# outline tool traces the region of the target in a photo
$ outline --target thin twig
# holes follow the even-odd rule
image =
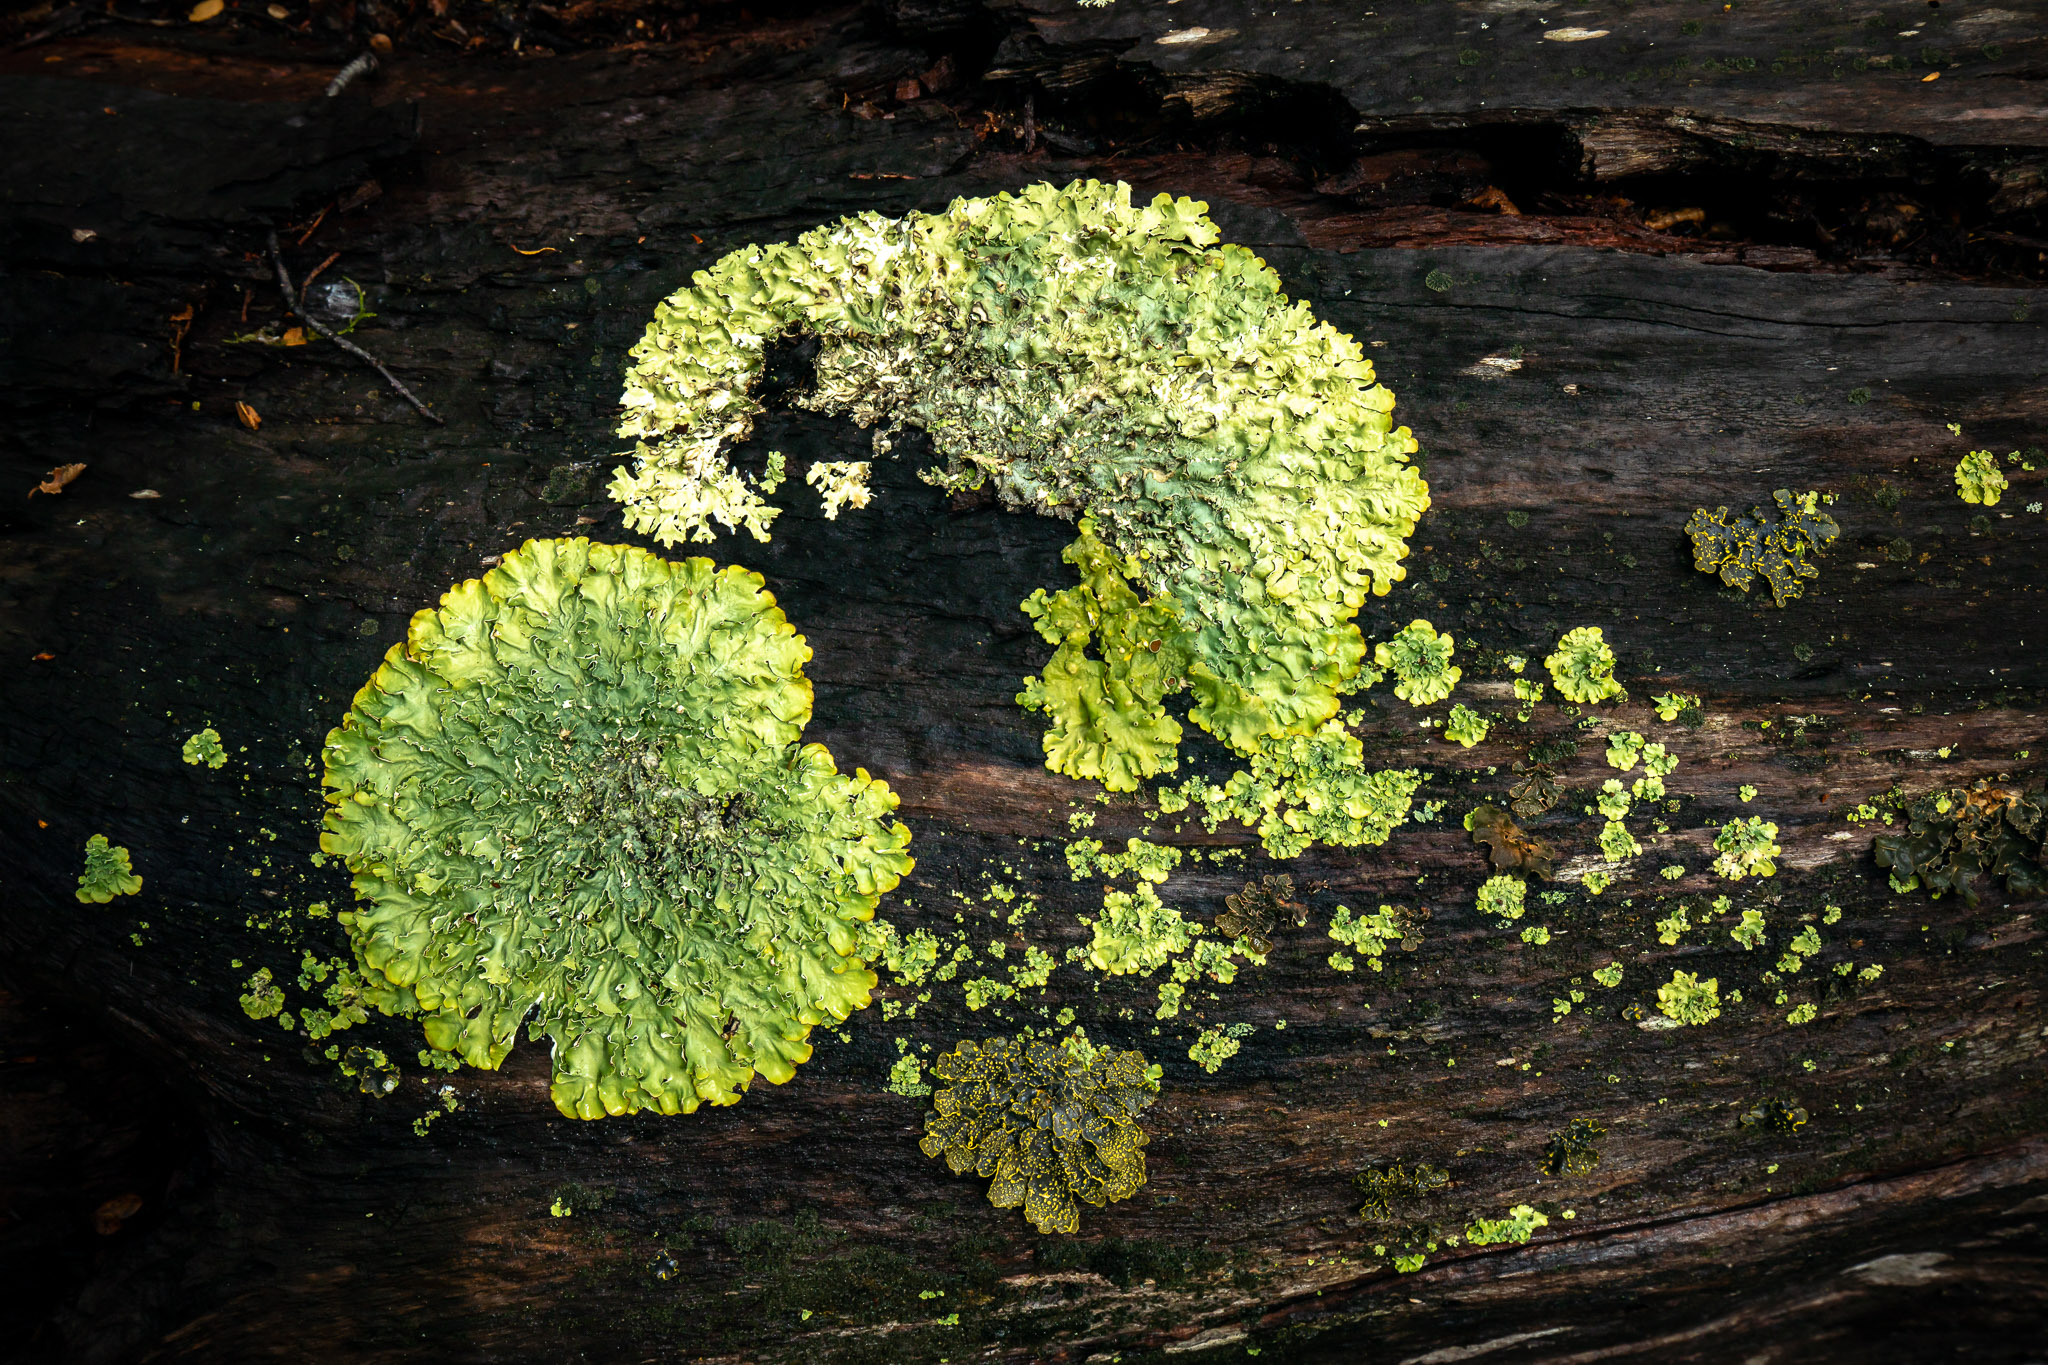
[[[336,251],[332,253],[317,266],[300,282],[298,295],[299,305],[303,307],[307,293],[315,278],[339,258],[340,252]]]
[[[274,229],[267,234],[267,245],[287,308],[311,330],[374,368],[390,386],[424,417],[436,424],[445,425],[444,419],[437,415],[379,361],[364,349],[332,331],[305,311],[295,301],[298,297],[282,259],[277,235]]]
[[[344,66],[330,82],[325,91],[326,96],[330,98],[336,97],[350,84],[359,77],[375,70],[378,64],[374,53],[365,51]]]

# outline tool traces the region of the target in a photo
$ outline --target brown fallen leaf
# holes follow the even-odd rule
[[[255,408],[246,402],[236,401],[235,406],[236,415],[242,426],[252,432],[257,431],[260,427],[262,419]]]
[[[1547,881],[1554,873],[1555,855],[1549,847],[1515,825],[1506,812],[1490,804],[1481,804],[1468,815],[1465,822],[1475,841],[1491,847],[1489,862],[1498,871],[1521,870]]]
[[[224,0],[202,0],[190,10],[188,17],[190,21],[195,23],[204,22],[217,16],[225,9]]]
[[[1645,214],[1644,225],[1652,231],[1663,232],[1680,223],[1705,223],[1705,211],[1698,207],[1688,207],[1672,210],[1659,210]]]
[[[286,346],[299,346],[307,344],[304,329],[300,327],[291,327],[284,332],[282,338],[282,344]]]
[[[56,656],[52,653],[47,651],[38,653],[34,657],[34,661],[48,661],[53,660]]]
[[[1482,208],[1492,208],[1505,216],[1521,216],[1521,211],[1503,191],[1496,187],[1490,185],[1467,201],[1469,205]]]
[[[125,1193],[103,1202],[96,1210],[94,1216],[95,1231],[102,1236],[111,1235],[118,1231],[122,1224],[142,1210],[144,1202],[140,1196],[133,1193]],[[206,0],[218,9],[221,0]]]
[[[79,476],[88,467],[83,462],[54,467],[40,484],[30,491],[28,496],[32,498],[37,492],[54,495],[59,493]]]

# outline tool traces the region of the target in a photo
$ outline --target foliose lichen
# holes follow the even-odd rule
[[[103,904],[118,896],[137,894],[144,880],[133,872],[127,847],[111,845],[105,835],[95,833],[85,844],[85,867],[79,878],[75,896],[80,903]]]
[[[1717,874],[1731,881],[1738,881],[1749,875],[1770,876],[1775,874],[1775,859],[1782,851],[1776,841],[1778,825],[1752,816],[1733,819],[1724,824],[1716,834],[1714,844],[1717,854],[1713,867]]]
[[[1156,1098],[1158,1073],[1139,1052],[1096,1049],[1078,1034],[1063,1042],[1000,1037],[978,1043],[967,1039],[932,1063],[931,1074],[952,1084],[934,1091],[921,1148],[928,1157],[944,1157],[954,1174],[970,1172],[991,1180],[988,1198],[997,1209],[1023,1206],[1025,1217],[1042,1232],[1074,1233],[1079,1229],[1078,1200],[1099,1207],[1134,1194],[1145,1182],[1145,1134],[1135,1119]]]
[[[1284,297],[1278,276],[1245,248],[1222,245],[1202,203],[1162,196],[1139,208],[1126,186],[1087,181],[955,202],[939,214],[857,215],[782,243],[733,251],[665,301],[633,355],[620,434],[637,439],[636,464],[612,482],[630,525],[664,543],[710,536],[713,521],[765,538],[775,512],[724,455],[752,430],[767,346],[790,333],[818,338],[817,384],[803,404],[882,426],[878,447],[906,425],[922,428],[946,463],[925,478],[954,491],[992,484],[1005,504],[1086,523],[1102,552],[1088,551],[1082,586],[1047,595],[1040,624],[1058,616],[1061,644],[1092,611],[1100,660],[1137,641],[1173,664],[1120,690],[1084,669],[1040,680],[1033,700],[1052,714],[1048,766],[1123,789],[1166,766],[1176,728],[1158,704],[1165,693],[1191,689],[1195,722],[1247,756],[1271,736],[1309,734],[1338,711],[1338,696],[1367,682],[1363,640],[1351,618],[1366,597],[1402,580],[1406,539],[1429,498],[1408,457],[1417,448],[1357,343]]]
[[[1498,916],[1502,927],[1507,927],[1525,913],[1526,885],[1519,877],[1497,875],[1490,878],[1479,887],[1476,899],[1476,908],[1480,914]]]
[[[1375,666],[1395,674],[1395,696],[1416,706],[1431,705],[1448,696],[1462,675],[1462,670],[1451,663],[1455,643],[1450,635],[1437,633],[1426,619],[1417,618],[1389,639],[1376,645],[1373,654]]]
[[[1535,1230],[1548,1226],[1549,1218],[1526,1203],[1512,1207],[1504,1219],[1476,1219],[1467,1227],[1466,1238],[1470,1245],[1479,1246],[1502,1244],[1526,1245]]]
[[[203,765],[216,770],[223,767],[228,760],[219,733],[209,726],[186,739],[182,745],[181,756],[184,763],[195,766]]]
[[[1355,1175],[1354,1182],[1362,1200],[1358,1213],[1362,1219],[1379,1220],[1390,1217],[1395,1204],[1424,1197],[1451,1184],[1448,1171],[1425,1162],[1417,1162],[1413,1166],[1402,1163],[1370,1168]]]
[[[1241,891],[1225,895],[1225,910],[1215,918],[1215,929],[1226,938],[1243,939],[1260,956],[1272,951],[1271,933],[1284,920],[1300,927],[1307,923],[1308,905],[1292,899],[1295,891],[1291,874],[1268,875],[1259,882],[1246,884]]]
[[[1453,706],[1451,713],[1444,723],[1444,733],[1446,738],[1468,749],[1485,740],[1490,730],[1490,722],[1486,717],[1460,703]]]
[[[1775,606],[1782,607],[1802,593],[1802,580],[1818,577],[1818,570],[1808,559],[1808,554],[1818,557],[1838,538],[1840,530],[1833,518],[1817,510],[1822,496],[1814,491],[1796,495],[1783,489],[1773,492],[1777,515],[1758,505],[1746,516],[1730,520],[1728,507],[1695,510],[1684,528],[1693,545],[1696,570],[1718,575],[1723,583],[1746,592],[1754,579],[1761,575],[1771,590]]]
[[[1489,847],[1489,865],[1501,871],[1521,871],[1546,880],[1554,874],[1555,855],[1548,845],[1519,828],[1504,811],[1488,803],[1482,803],[1466,815],[1464,823],[1474,842]]]
[[[1111,975],[1150,974],[1187,949],[1200,927],[1185,920],[1177,909],[1163,905],[1149,883],[1141,882],[1134,894],[1111,890],[1104,893],[1102,914],[1092,920],[1082,918],[1093,934],[1085,954],[1090,965]]]
[[[1626,694],[1613,675],[1616,659],[1600,627],[1582,626],[1565,632],[1556,648],[1544,661],[1556,688],[1566,700],[1581,704],[1593,704]]]
[[[1905,833],[1877,835],[1873,846],[1878,867],[1889,870],[1892,887],[1902,892],[1922,887],[1936,896],[1949,892],[1960,894],[1970,905],[1976,904],[1975,880],[1986,871],[2003,880],[2008,891],[2019,898],[2048,894],[2048,796],[1983,778],[1970,788],[1950,788],[1927,793],[1912,802]]]
[[[1674,971],[1671,981],[1658,987],[1658,1009],[1666,1017],[1681,1025],[1705,1025],[1719,1016],[1718,980],[1714,977],[1701,982],[1695,975],[1681,971]]]
[[[1397,943],[1405,950],[1412,950],[1421,943],[1420,923],[1428,918],[1427,910],[1415,911],[1383,904],[1374,913],[1354,915],[1347,906],[1338,905],[1327,931],[1328,937],[1361,953],[1375,973],[1382,970],[1382,959],[1387,943]],[[1329,965],[1340,971],[1354,970],[1356,962],[1340,950],[1330,956]]]
[[[1995,506],[2009,485],[2006,476],[1998,467],[1992,452],[1988,450],[1970,451],[1959,460],[1954,470],[1954,480],[1960,497],[1966,504]]]
[[[1576,1176],[1590,1173],[1598,1167],[1601,1157],[1597,1142],[1606,1135],[1606,1129],[1589,1118],[1575,1118],[1568,1127],[1549,1134],[1541,1166],[1546,1173],[1554,1177]]]
[[[521,1024],[553,1041],[553,1099],[564,1114],[587,1119],[651,1108],[668,1114],[737,1101],[756,1074],[779,1084],[810,1056],[809,1030],[866,1005],[876,979],[857,954],[857,932],[912,864],[893,792],[861,771],[840,775],[823,746],[798,744],[811,707],[807,648],[751,572],[579,540],[532,540],[416,616],[324,745],[328,810],[321,848],[349,864],[360,906],[344,922],[373,1007],[421,1019],[428,1045],[488,1070],[503,1061]]]

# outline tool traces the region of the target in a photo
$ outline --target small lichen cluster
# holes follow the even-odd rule
[[[955,1175],[970,1171],[991,1181],[987,1197],[996,1208],[1023,1207],[1026,1218],[1043,1233],[1079,1231],[1078,1200],[1098,1207],[1133,1195],[1145,1182],[1145,1135],[1135,1119],[1156,1098],[1158,1074],[1138,1052],[1096,1049],[1079,1035],[1062,1042],[1000,1037],[978,1043],[967,1039],[932,1063],[931,1074],[953,1084],[934,1091],[921,1148],[927,1156],[944,1158]]]
[[[752,573],[581,540],[532,540],[417,615],[324,745],[329,808],[321,848],[347,860],[360,906],[342,916],[373,1007],[420,1018],[430,1047],[494,1069],[511,1048],[519,1025],[553,1041],[553,1100],[565,1114],[587,1119],[651,1108],[669,1114],[736,1102],[756,1074],[781,1083],[810,1055],[809,1030],[867,1004],[875,978],[856,952],[858,930],[911,864],[893,792],[864,773],[840,775],[824,747],[797,742],[810,713],[809,651]]]
[[[1490,865],[1497,870],[1523,872],[1547,880],[1554,874],[1555,855],[1548,845],[1519,828],[1503,811],[1489,803],[1483,803],[1467,814],[1463,824],[1471,832],[1474,842],[1488,847]]]
[[[1521,1245],[1527,1243],[1534,1231],[1548,1225],[1549,1218],[1526,1203],[1512,1207],[1504,1219],[1475,1219],[1466,1230],[1466,1240],[1473,1246],[1505,1244]]]
[[[1657,989],[1658,1009],[1667,1018],[1679,1025],[1703,1025],[1719,1017],[1718,979],[1712,978],[1701,981],[1693,974],[1675,970],[1671,980]]]
[[[1967,504],[1989,506],[1996,505],[2009,484],[2004,472],[1998,468],[1995,457],[1990,450],[1976,450],[1968,453],[1959,460],[1954,470],[1954,480],[1960,498]]]
[[[1413,951],[1421,942],[1420,923],[1429,917],[1427,910],[1412,910],[1382,904],[1374,913],[1354,915],[1348,906],[1338,905],[1327,931],[1329,938],[1362,954],[1373,972],[1382,971],[1382,957],[1388,943],[1396,943],[1405,951]],[[1353,971],[1357,962],[1341,949],[1329,955],[1328,964],[1337,971]]]
[[[1561,637],[1556,649],[1543,660],[1557,690],[1566,700],[1583,705],[1598,703],[1612,698],[1625,696],[1622,686],[1612,675],[1617,660],[1599,627],[1576,627]]]
[[[1418,1162],[1411,1166],[1400,1163],[1366,1169],[1353,1178],[1362,1201],[1358,1214],[1362,1219],[1377,1220],[1390,1218],[1394,1204],[1420,1198],[1451,1184],[1448,1171],[1424,1162]]]
[[[1878,835],[1873,846],[1878,866],[1889,871],[1892,886],[1901,893],[1922,887],[1935,896],[1954,891],[1972,905],[1978,901],[1974,881],[1986,871],[2003,881],[2010,895],[2023,898],[2048,894],[2048,797],[1984,778],[1969,788],[1950,788],[1927,793],[1911,804],[1905,833]]]
[[[1265,876],[1260,882],[1247,884],[1242,890],[1225,896],[1225,910],[1216,917],[1215,928],[1224,937],[1244,940],[1261,957],[1272,952],[1271,934],[1284,920],[1298,927],[1307,924],[1308,906],[1291,898],[1295,895],[1292,875]]]
[[[184,763],[195,766],[203,765],[216,770],[223,767],[227,761],[227,756],[221,742],[221,736],[210,725],[185,740],[180,751]]]
[[[1396,679],[1394,690],[1397,697],[1415,706],[1426,706],[1442,700],[1449,695],[1462,675],[1462,670],[1451,663],[1455,643],[1450,635],[1437,633],[1427,620],[1417,618],[1389,639],[1375,646],[1373,658],[1376,667],[1392,672]]]
[[[127,847],[112,845],[102,833],[89,837],[85,847],[85,867],[78,879],[76,898],[80,903],[103,904],[118,896],[137,894],[144,880],[133,872]]]
[[[1078,522],[1077,586],[1032,595],[1025,608],[1056,653],[1018,698],[1048,716],[1047,766],[1122,791],[1176,766],[1181,726],[1162,706],[1169,694],[1192,691],[1191,718],[1242,756],[1257,758],[1282,738],[1317,736],[1344,694],[1377,680],[1353,617],[1365,598],[1403,579],[1407,537],[1429,499],[1408,458],[1417,448],[1357,343],[1283,296],[1279,277],[1245,248],[1218,244],[1204,204],[1163,196],[1137,207],[1127,186],[1088,181],[955,202],[938,214],[856,215],[784,243],[733,251],[661,304],[633,356],[620,435],[637,438],[635,469],[619,471],[611,487],[631,526],[664,542],[709,537],[714,522],[765,538],[776,511],[725,455],[752,431],[768,346],[791,334],[817,338],[816,388],[798,402],[875,426],[879,451],[904,427],[922,428],[945,463],[922,477],[954,492],[991,484],[1003,503]],[[811,470],[834,510],[863,501],[865,462],[836,462]]]
[[[1313,733],[1269,738],[1252,758],[1249,771],[1239,771],[1221,786],[1191,779],[1174,792],[1178,810],[1198,803],[1212,832],[1223,819],[1233,819],[1255,828],[1267,853],[1279,861],[1300,855],[1312,844],[1345,847],[1379,845],[1406,818],[1424,774],[1412,769],[1368,771],[1363,766],[1361,741],[1334,719]]]
[[[1817,510],[1822,496],[1814,491],[1796,495],[1784,489],[1774,491],[1776,518],[1766,507],[1754,507],[1748,515],[1730,520],[1730,509],[1722,505],[1712,513],[1697,508],[1684,528],[1693,545],[1695,569],[1718,575],[1723,583],[1746,592],[1754,579],[1761,576],[1771,590],[1775,606],[1782,607],[1802,594],[1802,580],[1817,578],[1818,570],[1807,557],[1818,557],[1839,537],[1840,528],[1833,518]]]
[[[1782,851],[1777,843],[1778,825],[1752,816],[1730,820],[1721,827],[1713,840],[1717,855],[1713,865],[1715,872],[1727,880],[1738,881],[1750,875],[1771,876],[1776,872],[1775,860]]]
[[[1578,1176],[1590,1173],[1599,1166],[1601,1155],[1597,1143],[1606,1135],[1606,1129],[1590,1119],[1576,1118],[1567,1128],[1549,1134],[1541,1166],[1552,1177]]]

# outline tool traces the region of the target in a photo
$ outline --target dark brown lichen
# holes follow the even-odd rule
[[[1242,891],[1225,896],[1225,911],[1217,915],[1214,926],[1221,936],[1244,939],[1254,952],[1262,956],[1272,951],[1271,933],[1285,915],[1297,928],[1307,923],[1308,905],[1293,900],[1294,887],[1291,875],[1265,876],[1260,882],[1246,884]]]
[[[1552,1133],[1549,1137],[1542,1162],[1543,1171],[1554,1177],[1588,1175],[1600,1164],[1601,1154],[1597,1146],[1598,1141],[1606,1135],[1606,1129],[1589,1119],[1577,1118],[1566,1128]]]
[[[1396,1163],[1386,1167],[1374,1167],[1358,1174],[1355,1181],[1363,1202],[1358,1213],[1361,1218],[1375,1220],[1389,1218],[1395,1203],[1422,1197],[1451,1184],[1447,1170],[1420,1161],[1412,1166]]]
[[[1552,768],[1542,763],[1517,764],[1515,770],[1521,777],[1509,790],[1514,814],[1526,819],[1537,818],[1555,806],[1561,798],[1561,791]]]
[[[1547,881],[1554,873],[1555,854],[1547,845],[1516,826],[1506,812],[1490,804],[1480,804],[1466,818],[1465,823],[1475,842],[1490,847],[1489,863],[1498,871],[1519,871]]]
[[[1806,557],[1821,555],[1841,533],[1833,518],[1818,511],[1818,493],[1795,494],[1781,488],[1772,494],[1777,506],[1777,519],[1765,507],[1755,506],[1747,516],[1730,519],[1730,508],[1696,509],[1684,528],[1693,545],[1696,570],[1718,575],[1725,584],[1746,592],[1754,579],[1760,575],[1771,589],[1775,606],[1782,607],[1802,593],[1802,580],[1817,578],[1818,570]]]
[[[1905,892],[1919,886],[1936,895],[1953,891],[1973,906],[1978,899],[1973,882],[1985,871],[2003,880],[2008,891],[2015,896],[2038,896],[2048,891],[2048,798],[1981,778],[1973,787],[1932,791],[1912,803],[1904,835],[1878,835],[1873,848],[1877,864],[1890,871],[1893,888]]]

